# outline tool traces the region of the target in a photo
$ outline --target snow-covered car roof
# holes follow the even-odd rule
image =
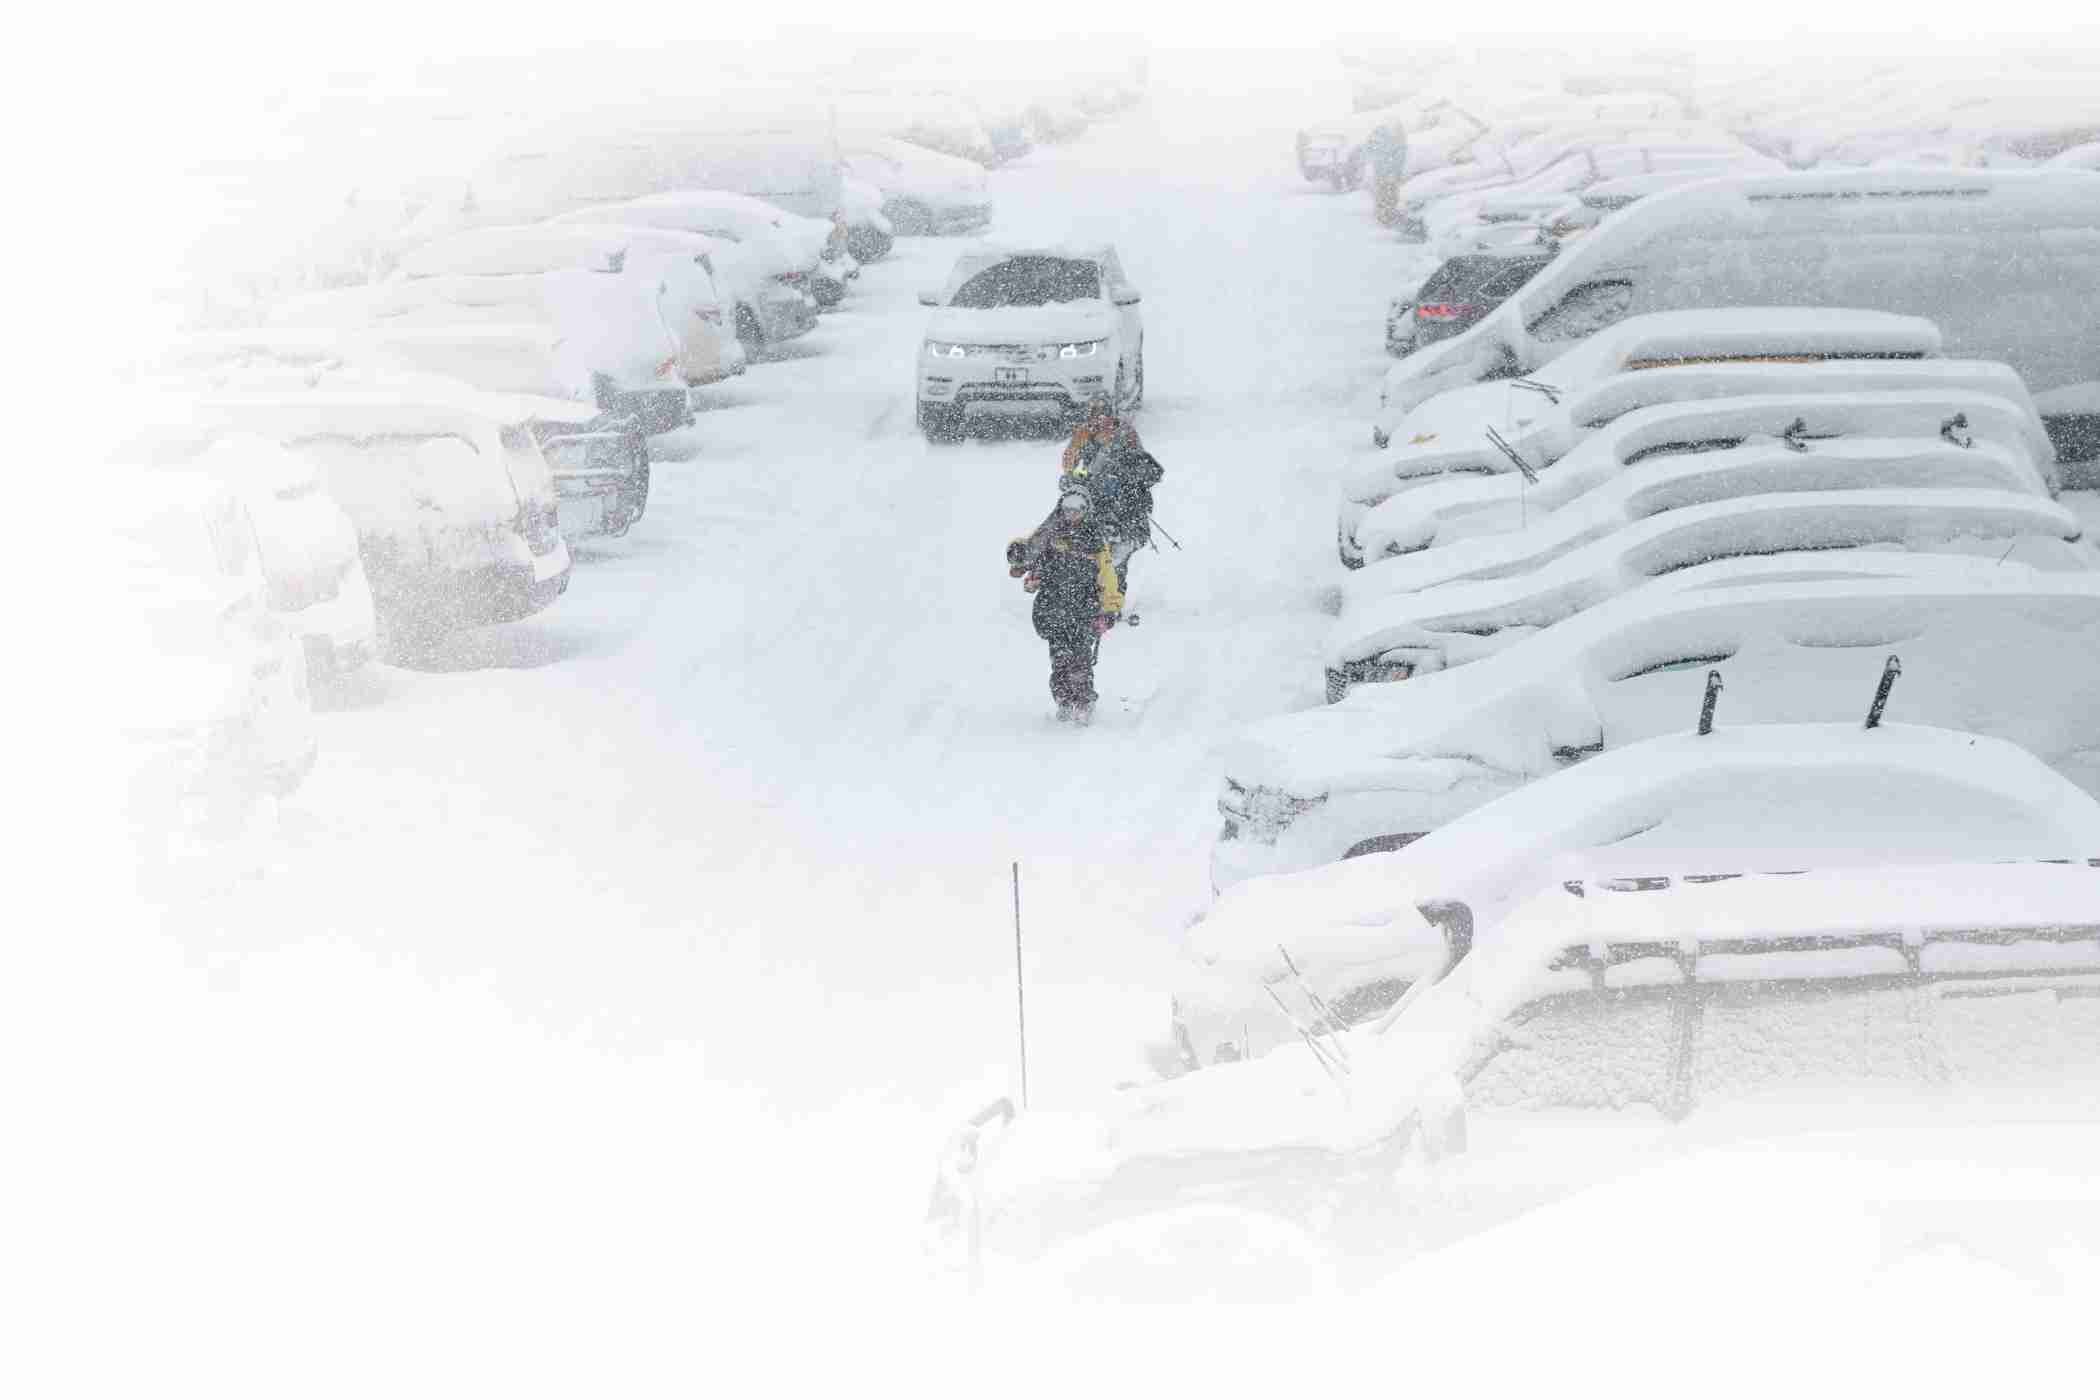
[[[583,422],[596,414],[568,400],[483,392],[441,376],[344,373],[316,388],[263,374],[192,399],[198,422],[232,424],[286,439],[309,435],[436,434],[479,435],[540,420]]]
[[[2090,171],[2100,171],[2100,141],[2089,141],[2066,149],[2049,158],[2045,163],[2048,168]]]
[[[696,258],[713,253],[719,245],[700,234],[676,229],[566,220],[531,225],[488,227],[451,235],[403,254],[399,263],[400,276],[417,279],[454,275],[517,275],[572,270],[619,273],[630,258]]]
[[[739,243],[777,242],[799,262],[805,259],[813,266],[831,232],[827,222],[789,212],[756,197],[717,191],[673,191],[615,204],[590,206],[560,215],[550,222],[558,225],[593,224],[637,230],[636,243],[643,252],[712,251],[708,248],[650,239],[642,230],[689,236],[720,237]]]
[[[1868,293],[1886,310],[1933,314],[1953,351],[2012,362],[2038,389],[2055,386],[2032,378],[2040,372],[2054,373],[2075,339],[2059,305],[2073,303],[2085,244],[2067,233],[2100,245],[2095,177],[2078,171],[1970,171],[1832,170],[1702,181],[1643,199],[1564,251],[1554,264],[1465,333],[1408,356],[1388,374],[1388,411],[1403,410],[1448,386],[1478,380],[1513,354],[1521,368],[1540,369],[1581,345],[1580,331],[1564,339],[1542,337],[1545,317],[1579,287],[1631,285],[1641,257],[1679,254],[1712,239],[1832,238],[1841,240],[1828,264],[1807,270],[1822,278],[1844,271],[1856,280],[1836,288],[1845,305],[1860,306]],[[2055,319],[2036,315],[2035,303],[1997,296],[1986,306],[1948,307],[1944,287],[1923,278],[1890,278],[1880,263],[1846,251],[1874,247],[1873,238],[1893,239],[1908,249],[1924,249],[1936,232],[1949,235],[1969,260],[1993,238],[2046,242],[2063,261],[2064,274],[2047,280]],[[1656,294],[1730,297],[1733,289],[1701,282],[1691,285],[1662,284]],[[1758,276],[1790,288],[1794,269],[1782,260],[1760,266]],[[1965,324],[1947,318],[1987,314],[1988,324]],[[1983,280],[1969,291],[1982,296],[1998,284]],[[2018,278],[2026,263],[2012,269],[1986,268]]]

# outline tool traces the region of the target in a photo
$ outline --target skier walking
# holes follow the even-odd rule
[[[1061,491],[1076,485],[1085,492],[1108,540],[1119,589],[1128,592],[1128,563],[1136,551],[1151,543],[1152,489],[1164,476],[1163,466],[1145,449],[1134,427],[1113,412],[1109,399],[1097,398],[1089,404],[1088,417],[1075,430],[1062,459]]]
[[[1032,534],[1009,543],[1006,554],[1010,575],[1022,579],[1024,589],[1034,594],[1033,627],[1048,645],[1050,665],[1049,685],[1060,722],[1088,723],[1097,699],[1093,675],[1101,637],[1118,621],[1123,604],[1122,588],[1111,558],[1107,535],[1086,490],[1075,486],[1062,493],[1057,508]]]

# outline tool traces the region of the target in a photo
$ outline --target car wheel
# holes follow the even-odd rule
[[[766,342],[763,330],[754,311],[747,305],[740,305],[736,309],[735,327],[737,339],[749,349],[760,347]]]
[[[1346,696],[1351,685],[1343,672],[1330,668],[1325,671],[1325,699],[1328,704],[1338,703]]]
[[[957,405],[929,404],[922,401],[918,404],[917,421],[922,432],[928,442],[959,442],[965,437],[964,409]]]
[[[900,200],[890,209],[886,211],[897,234],[911,236],[923,236],[931,233],[933,226],[933,217],[930,208],[918,200]]]

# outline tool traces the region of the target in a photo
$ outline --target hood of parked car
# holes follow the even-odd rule
[[[970,343],[1014,344],[1019,343],[1062,343],[1107,338],[1119,324],[1115,311],[1105,302],[1097,300],[1054,304],[1040,307],[1015,307],[983,309],[944,307],[931,316],[927,334],[932,338]]]

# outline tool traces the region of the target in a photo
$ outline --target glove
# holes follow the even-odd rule
[[[1118,619],[1116,614],[1103,613],[1097,615],[1092,624],[1093,630],[1097,637],[1103,635],[1115,625]]]
[[[1024,563],[1024,541],[1016,540],[1009,543],[1005,551],[1005,558],[1010,568],[1016,571],[1014,576],[1018,577]]]

